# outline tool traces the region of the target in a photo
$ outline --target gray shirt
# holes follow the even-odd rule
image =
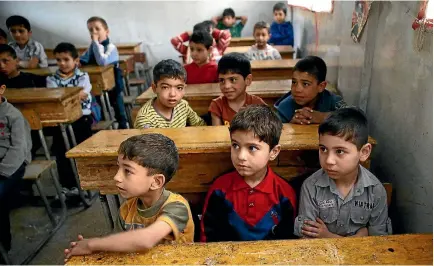
[[[358,178],[352,189],[345,199],[340,194],[333,179],[329,178],[326,172],[321,169],[316,172],[304,181],[301,191],[300,198],[299,213],[294,224],[294,234],[300,236],[304,220],[310,220],[314,221],[317,217],[323,220],[330,232],[336,234],[343,236],[350,236],[355,234],[360,228],[367,227],[369,235],[384,235],[391,234],[391,223],[388,217],[387,195],[383,186],[379,180],[370,172],[365,168],[359,165],[359,171]]]
[[[29,62],[32,57],[37,57],[39,61],[39,64],[38,64],[40,68],[44,68],[48,67],[48,61],[47,56],[43,47],[41,43],[38,42],[31,39],[30,39],[24,48],[22,50],[16,42],[12,42],[8,44],[16,51],[16,53],[18,58],[20,62],[19,61],[19,66],[23,68],[27,68]]]
[[[0,176],[8,177],[15,173],[24,162],[28,164],[31,160],[31,152],[32,144],[29,125],[27,121],[23,116],[19,110],[9,103],[7,102],[6,98],[0,96]]]
[[[282,59],[282,58],[279,52],[272,46],[268,44],[267,44],[265,49],[258,49],[256,44],[252,45],[249,49],[245,54],[245,55],[250,61],[255,60],[278,60]]]

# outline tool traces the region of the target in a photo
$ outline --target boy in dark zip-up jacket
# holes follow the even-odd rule
[[[294,42],[293,27],[290,21],[285,21],[287,13],[287,7],[285,3],[276,3],[273,8],[274,17],[274,21],[271,26],[270,30],[271,34],[271,38],[269,39],[268,43],[274,45],[289,45],[294,46]]]

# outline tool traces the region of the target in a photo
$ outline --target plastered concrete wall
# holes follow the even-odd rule
[[[108,21],[111,32],[110,37],[114,42],[126,42],[143,41],[142,49],[146,52],[152,64],[167,58],[178,59],[178,54],[169,43],[171,38],[187,30],[191,30],[196,23],[221,14],[224,8],[231,7],[235,10],[236,15],[247,15],[249,19],[243,31],[244,36],[252,36],[253,24],[260,20],[272,22],[272,7],[277,2],[267,1],[239,1],[219,0],[217,1],[191,1],[187,2],[173,1],[162,1],[130,2],[126,1],[94,2],[63,1],[51,2],[36,1],[28,2],[14,1],[0,2],[0,27],[6,30],[5,21],[8,16],[16,14],[22,15],[29,19],[32,25],[34,38],[47,47],[53,47],[61,41],[67,41],[76,44],[89,44],[89,36],[86,26],[86,21],[89,17],[97,15],[103,17]]]

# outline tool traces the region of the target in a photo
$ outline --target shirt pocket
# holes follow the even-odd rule
[[[336,222],[338,215],[337,210],[334,208],[323,208],[325,209],[320,209],[319,214],[320,217],[319,217],[324,223],[329,224]]]
[[[357,225],[366,225],[368,222],[371,215],[371,212],[372,211],[361,208],[354,208],[356,209],[352,209],[350,213],[350,218],[353,223]]]

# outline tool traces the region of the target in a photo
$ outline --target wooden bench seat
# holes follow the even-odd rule
[[[92,130],[93,132],[97,132],[101,130],[106,130],[110,129],[113,125],[115,121],[116,120],[103,120],[92,126]]]

